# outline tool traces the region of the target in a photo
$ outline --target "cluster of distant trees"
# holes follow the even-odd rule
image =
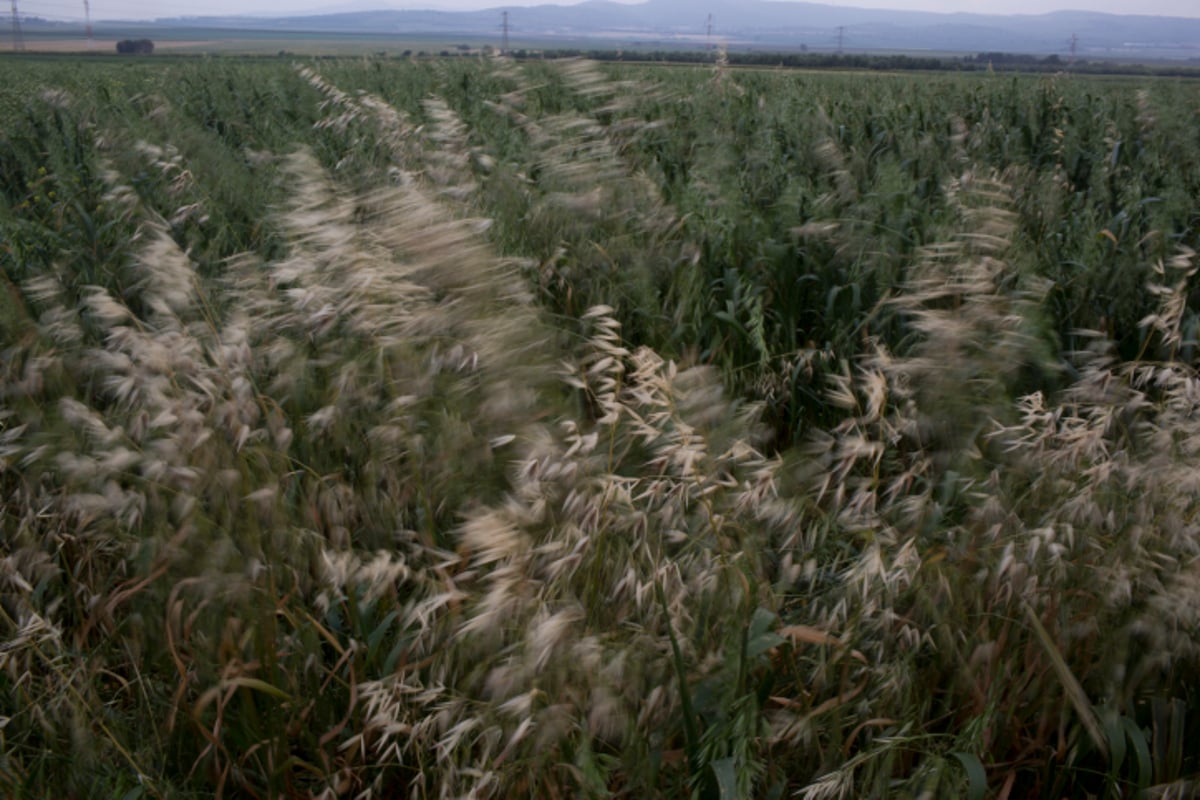
[[[1043,58],[1030,54],[1023,54],[1000,52],[986,52],[971,56],[965,56],[962,61],[984,64],[1023,65],[1044,64],[1061,65],[1061,58],[1057,55],[1051,55]]]
[[[119,54],[148,55],[152,54],[154,50],[154,43],[148,39],[139,39],[135,40],[126,39],[117,42],[116,49]]]
[[[1058,55],[1043,56],[997,52],[989,52],[959,57],[914,56],[895,54],[847,54],[812,52],[731,51],[725,53],[729,64],[746,66],[897,71],[962,71],[967,72],[990,70],[1012,72],[1052,73],[1066,70],[1082,73],[1200,77],[1200,72],[1192,62],[1187,65],[1152,65],[1103,61],[1068,61]],[[692,64],[713,62],[716,56],[713,51],[668,50],[640,51],[562,49],[530,50],[518,49],[510,53],[516,58],[560,58],[581,57],[601,61],[614,60]]]

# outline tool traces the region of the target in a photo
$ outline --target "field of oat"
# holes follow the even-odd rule
[[[1200,85],[1185,81],[800,73],[479,60],[156,58],[150,61],[8,58],[0,99],[0,706],[0,790],[7,797],[806,797],[1189,797],[1198,790],[1200,718],[1200,429],[1195,278],[1200,230]]]

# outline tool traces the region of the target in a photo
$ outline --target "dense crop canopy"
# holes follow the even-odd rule
[[[1200,766],[1187,740],[1200,736],[1200,495],[1195,248],[1200,247],[1200,90],[1193,83],[1044,77],[851,75],[484,60],[157,60],[153,63],[12,60],[0,100],[0,785],[5,796],[492,797],[1044,797],[1188,793]]]

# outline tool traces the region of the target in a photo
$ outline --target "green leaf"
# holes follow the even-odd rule
[[[748,638],[752,639],[757,637],[768,631],[771,627],[776,619],[776,615],[768,609],[761,607],[755,609],[750,622]]]
[[[1137,765],[1136,785],[1140,792],[1150,786],[1153,780],[1153,765],[1150,753],[1149,744],[1144,733],[1134,720],[1127,717],[1122,717],[1121,722],[1127,737],[1133,749]]]
[[[398,616],[398,610],[394,610],[385,616],[368,637],[368,642],[367,659],[369,663],[373,661],[384,636],[385,636]]]
[[[738,800],[739,796],[737,785],[737,780],[734,757],[729,757],[709,763],[716,777],[720,800]]]
[[[1162,783],[1176,780],[1181,776],[1183,757],[1183,739],[1185,704],[1177,698],[1173,698],[1169,701],[1155,696],[1152,700],[1154,763],[1156,771],[1155,782]]]
[[[776,615],[767,609],[760,607],[754,611],[747,633],[746,654],[747,658],[754,658],[771,649],[784,643],[786,639],[769,630],[776,620]]]
[[[590,739],[584,736],[575,754],[575,765],[582,780],[583,796],[588,797],[601,797],[607,794],[608,777],[603,766],[597,758],[591,747]]]
[[[754,658],[764,653],[773,648],[785,643],[786,639],[772,632],[768,632],[752,639],[747,644],[747,658]]]
[[[959,761],[967,774],[968,780],[968,791],[967,796],[968,800],[983,800],[987,791],[987,779],[986,770],[980,759],[973,754],[959,751],[950,754]]]
[[[383,665],[382,674],[388,675],[394,672],[401,656],[406,650],[410,642],[404,637],[400,637],[394,643],[385,660]]]
[[[1183,769],[1184,749],[1186,704],[1178,698],[1172,698],[1171,705],[1171,718],[1169,742],[1169,767],[1171,771],[1172,780],[1178,779],[1182,775]]]
[[[1109,747],[1109,775],[1114,784],[1117,780],[1124,762],[1126,750],[1126,734],[1121,724],[1121,717],[1114,710],[1108,710],[1103,713],[1102,720],[1103,728]]]

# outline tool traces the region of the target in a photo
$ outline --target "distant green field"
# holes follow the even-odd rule
[[[1200,775],[1200,585],[1197,255],[1200,244],[1200,82],[1162,79],[796,71],[401,56],[474,44],[425,40],[228,38],[195,30],[185,46],[151,56],[12,54],[0,61],[0,608],[0,794],[7,797],[968,797],[1188,796]]]

